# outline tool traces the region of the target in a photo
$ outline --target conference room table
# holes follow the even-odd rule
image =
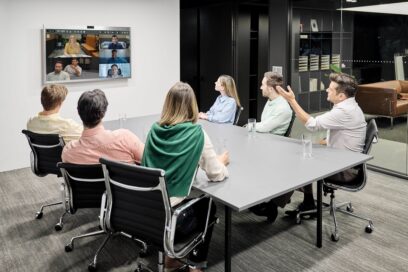
[[[211,196],[214,200],[225,205],[225,271],[231,271],[231,221],[232,211],[240,212],[261,203],[317,181],[317,212],[316,235],[316,247],[322,247],[322,179],[372,159],[372,157],[365,154],[331,148],[319,145],[313,145],[312,158],[304,158],[301,140],[278,136],[267,133],[249,133],[246,128],[231,125],[211,123],[200,119],[199,123],[207,133],[218,151],[223,148],[229,151],[230,161],[228,167],[229,177],[221,182],[209,182],[204,172],[199,169],[193,188]],[[152,124],[160,119],[160,115],[150,115],[118,121],[110,121],[105,123],[105,129],[116,129],[122,127],[131,130],[144,141]]]

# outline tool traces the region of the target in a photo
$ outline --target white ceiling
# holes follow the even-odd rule
[[[400,2],[402,3],[384,4],[379,5],[363,6],[359,7],[347,8],[340,9],[338,10],[348,11],[365,12],[378,13],[395,14],[404,15],[408,15],[408,2]]]

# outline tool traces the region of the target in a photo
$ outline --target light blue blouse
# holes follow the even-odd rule
[[[219,95],[213,105],[207,113],[208,119],[209,121],[217,123],[228,123],[232,124],[234,121],[237,106],[235,101],[234,98],[227,96]]]

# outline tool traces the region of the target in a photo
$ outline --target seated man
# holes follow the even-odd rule
[[[121,43],[118,42],[118,37],[116,35],[112,35],[112,41],[109,45],[108,49],[124,49]]]
[[[64,85],[48,85],[43,88],[41,94],[41,103],[43,107],[43,111],[40,112],[35,116],[29,119],[27,123],[27,129],[35,133],[50,134],[58,134],[63,137],[64,141],[67,142],[79,138],[84,127],[71,119],[67,119],[60,117],[59,112],[63,102],[65,99],[68,92],[67,88]]]
[[[268,99],[263,110],[261,117],[261,121],[256,123],[256,132],[266,132],[278,135],[284,135],[290,123],[292,115],[292,111],[287,101],[279,94],[275,88],[278,86],[282,86],[283,82],[283,78],[282,75],[276,72],[266,72],[262,81],[261,89],[262,91],[262,95]]]
[[[289,86],[287,91],[280,87],[277,88],[280,94],[290,103],[298,118],[306,127],[309,131],[315,131],[323,129],[327,130],[327,135],[326,142],[328,146],[335,148],[344,149],[356,152],[362,152],[365,144],[366,128],[366,124],[363,112],[355,100],[355,94],[357,90],[357,84],[354,78],[344,73],[333,73],[329,75],[331,82],[327,90],[327,100],[334,104],[332,110],[316,117],[312,117],[302,109],[295,99],[295,95]],[[313,196],[312,184],[304,187],[304,200],[295,211],[287,211],[286,213],[290,215],[295,215],[301,211],[312,210],[316,208]],[[356,169],[349,169],[328,178],[334,182],[338,181],[345,182],[353,180],[357,174]]]
[[[107,109],[108,103],[104,93],[100,90],[96,90],[84,92],[79,99],[77,109],[84,126],[84,130],[80,139],[71,142],[64,147],[62,155],[63,162],[82,164],[94,164],[99,163],[99,158],[104,157],[129,163],[140,163],[143,154],[144,144],[140,141],[138,137],[128,130],[124,129],[120,129],[113,131],[107,130],[103,127],[102,120],[105,115]]]
[[[57,81],[70,80],[70,77],[68,73],[64,71],[62,71],[63,67],[63,65],[61,61],[57,61],[55,64],[53,72],[47,74],[47,81]]]
[[[108,58],[107,63],[109,64],[122,63],[126,63],[129,62],[125,59],[121,57],[117,57],[118,53],[116,49],[113,49],[111,53],[111,58]]]
[[[286,100],[277,92],[276,87],[278,86],[282,86],[283,82],[283,78],[281,74],[274,72],[266,72],[262,81],[261,88],[263,96],[269,98],[262,113],[261,122],[256,123],[256,132],[265,132],[280,135],[284,135],[290,123],[292,115],[292,111]],[[266,216],[269,222],[274,222],[278,214],[278,205],[282,208],[286,205],[294,192],[290,192],[266,202],[250,208],[253,213],[259,216]]]
[[[80,77],[82,72],[82,68],[78,65],[78,60],[77,58],[73,58],[71,61],[71,64],[66,66],[64,69],[64,71],[68,73],[71,77],[72,76]]]

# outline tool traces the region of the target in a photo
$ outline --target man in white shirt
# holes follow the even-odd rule
[[[63,65],[61,61],[56,61],[55,65],[54,66],[54,71],[50,73],[47,74],[47,81],[59,81],[70,80],[70,77],[68,73],[64,71],[62,71],[63,67]]]
[[[355,100],[355,94],[357,90],[357,84],[352,76],[342,73],[331,73],[330,78],[331,82],[327,90],[327,100],[334,104],[332,110],[316,117],[312,117],[302,109],[295,99],[295,95],[289,86],[287,91],[280,87],[276,88],[279,92],[289,103],[295,112],[297,117],[305,126],[309,131],[315,131],[325,129],[327,133],[325,144],[330,147],[348,150],[361,153],[364,147],[366,132],[366,124],[363,112]],[[313,195],[312,185],[309,185],[304,188],[304,200],[295,211],[287,211],[286,213],[290,215],[294,215],[300,211],[311,210],[315,209],[315,205]],[[356,176],[358,172],[354,169],[349,169],[328,178],[334,182],[338,181],[345,182],[352,181]]]
[[[71,76],[73,76],[80,77],[82,72],[82,68],[77,64],[79,63],[77,58],[73,58],[71,61],[71,64],[66,66],[64,70],[66,72]]]
[[[75,139],[79,139],[82,133],[83,127],[71,119],[62,118],[59,114],[60,109],[64,100],[68,92],[66,86],[54,84],[55,85],[48,85],[44,87],[41,93],[41,103],[43,107],[43,111],[40,112],[35,116],[29,119],[27,123],[27,129],[35,133],[48,134],[58,134],[63,137],[64,141],[68,142]]]

